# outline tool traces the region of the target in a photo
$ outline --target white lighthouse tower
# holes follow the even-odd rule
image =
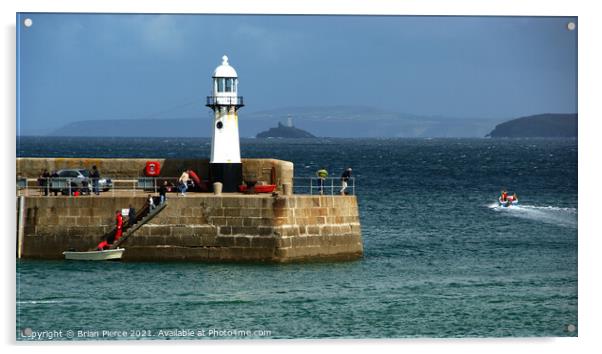
[[[222,59],[222,64],[215,69],[212,79],[212,95],[207,97],[207,102],[206,106],[211,108],[214,113],[212,143],[210,165],[210,181],[223,183],[223,192],[234,192],[238,190],[238,185],[242,184],[242,166],[240,158],[240,151],[237,110],[244,106],[242,96],[238,96],[238,77],[236,71],[228,62],[228,57],[224,55]]]

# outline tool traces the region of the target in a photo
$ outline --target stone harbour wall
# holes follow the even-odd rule
[[[136,197],[75,197],[60,196],[56,197],[25,197],[24,220],[23,258],[62,259],[62,252],[69,249],[86,250],[94,248],[102,238],[104,234],[112,230],[115,226],[115,211],[128,208],[130,204],[139,211],[146,202],[146,198],[142,196]]]
[[[121,246],[125,248],[123,261],[160,261],[173,260],[223,262],[259,261],[264,262],[287,262],[328,259],[333,260],[350,260],[360,258],[363,252],[358,206],[356,196],[322,196],[300,195],[287,196],[224,194],[220,196],[209,194],[200,194],[195,196],[179,197],[168,195],[168,205],[148,223],[140,228]],[[131,204],[139,211],[146,199],[141,197],[25,197],[25,235],[23,245],[23,258],[61,259],[63,251],[68,249],[85,250],[92,248],[99,242],[102,235],[114,228],[114,212]]]

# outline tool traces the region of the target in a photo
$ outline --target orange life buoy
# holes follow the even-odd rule
[[[192,170],[188,170],[189,177],[192,179],[196,186],[200,186],[201,185],[201,181],[197,174]]]

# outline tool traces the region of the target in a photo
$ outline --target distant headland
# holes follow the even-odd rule
[[[420,115],[383,110],[369,106],[347,105],[315,106],[284,107],[252,112],[245,112],[239,117],[240,133],[243,138],[255,137],[260,133],[277,126],[276,122],[281,121],[283,126],[287,126],[287,116],[304,123],[301,128],[318,137],[347,138],[395,138],[466,137],[483,137],[497,125],[509,119],[505,117],[465,117]],[[50,128],[45,128],[25,122],[20,126],[19,135],[24,136],[138,137],[212,137],[212,125],[203,123],[200,117],[172,117],[168,115],[164,118],[134,118],[83,120],[70,122]],[[182,130],[182,126],[196,128]],[[119,129],[106,129],[112,126],[119,127]]]
[[[277,127],[271,128],[269,130],[261,132],[256,135],[257,138],[317,138],[314,135],[304,130],[295,127],[290,124],[287,126],[279,122]]]
[[[510,120],[509,118],[487,118],[415,115],[385,111],[370,107],[356,106],[317,106],[315,107],[288,107],[250,113],[245,113],[239,120],[242,137],[290,137],[288,133],[304,130],[298,128],[286,129],[291,126],[285,119],[276,129],[273,124],[283,117],[293,116],[301,120],[304,128],[312,132],[319,132],[320,137],[345,138],[432,138],[459,137],[474,138],[487,136],[496,137],[555,137],[577,136],[577,114],[542,114]],[[52,130],[22,125],[17,134],[21,136],[100,137],[210,137],[212,125],[203,123],[197,118],[141,118],[131,119],[85,120],[68,123]],[[195,126],[182,132],[181,126]],[[116,126],[120,129],[107,129],[108,126]],[[286,131],[285,135],[278,135],[278,131]],[[300,136],[310,138],[315,136],[305,131],[310,136]],[[531,127],[541,127],[532,132]],[[550,133],[549,128],[557,133]],[[512,127],[519,132],[511,131]],[[568,118],[563,121],[563,116]]]
[[[577,137],[577,121],[578,115],[576,114],[542,114],[518,118],[497,125],[487,136],[494,138],[505,137]]]

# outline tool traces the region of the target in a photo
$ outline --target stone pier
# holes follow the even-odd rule
[[[284,262],[329,259],[334,260],[348,260],[360,258],[363,252],[360,222],[355,196],[317,196],[301,195],[273,197],[269,195],[233,195],[190,194],[185,197],[168,196],[167,207],[148,223],[140,228],[120,246],[126,249],[122,260],[149,261],[180,260],[237,262],[242,261]],[[139,210],[147,199],[141,197],[27,197],[25,204],[25,235],[23,243],[23,258],[62,259],[62,252],[69,249],[86,250],[93,248],[100,240],[102,235],[114,228],[114,211],[131,204]]]
[[[172,192],[167,194],[167,206],[151,220],[137,230],[120,246],[126,249],[123,256],[123,261],[170,261],[174,260],[218,262],[289,262],[319,260],[352,260],[362,257],[363,249],[357,198],[352,196],[283,195],[283,184],[293,184],[293,163],[271,159],[243,159],[243,177],[277,185],[277,194],[254,194],[226,193],[218,196],[208,193],[189,193],[183,198]],[[147,191],[102,192],[100,196],[44,196],[33,193],[25,197],[22,248],[22,258],[63,259],[62,252],[68,250],[86,251],[94,248],[105,234],[114,229],[114,211],[132,206],[141,211],[147,199]],[[145,162],[150,160],[162,162],[161,176],[176,176],[181,169],[194,168],[201,178],[205,177],[208,160],[107,159],[70,158],[66,159],[41,159],[19,158],[17,162],[17,175],[34,180],[41,169],[89,168],[95,163],[104,175],[119,178],[135,178],[142,176]]]

